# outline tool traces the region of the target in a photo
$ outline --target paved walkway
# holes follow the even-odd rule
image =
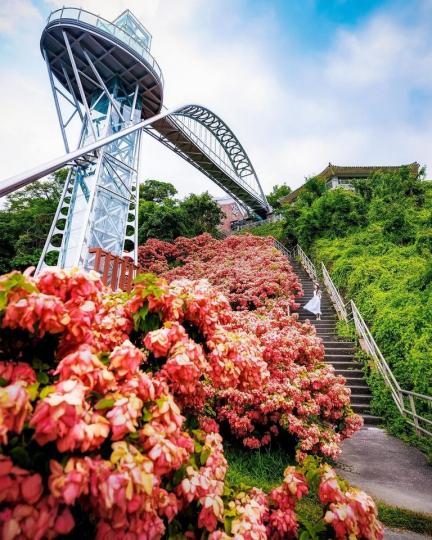
[[[385,532],[384,537],[385,540],[429,540],[432,538],[429,536],[423,535],[408,531],[396,529],[385,528]]]
[[[415,511],[432,514],[432,468],[427,462],[426,458],[420,451],[389,435],[384,430],[374,427],[368,427],[361,430],[351,438],[342,443],[342,454],[338,462],[338,473],[353,485],[363,489],[375,498],[387,504]],[[411,538],[400,536],[394,539]]]

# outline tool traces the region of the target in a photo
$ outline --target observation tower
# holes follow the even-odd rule
[[[51,13],[42,34],[40,46],[45,61],[66,153],[32,169],[0,182],[0,198],[65,166],[69,172],[36,272],[48,265],[68,269],[74,267],[99,270],[103,258],[103,278],[105,283],[123,283],[126,275],[129,285],[137,260],[137,247],[140,144],[143,133],[151,136],[196,168],[229,195],[254,219],[265,220],[272,212],[253,166],[244,148],[230,127],[215,113],[202,105],[186,104],[169,109],[163,106],[163,79],[161,70],[150,52],[151,35],[128,9],[112,22],[81,9],[65,7]]]
[[[79,114],[81,125],[78,147],[83,147],[157,114],[162,107],[163,81],[161,70],[150,53],[151,35],[128,9],[112,22],[78,8],[63,8],[51,13],[41,38],[41,49],[47,68],[66,152],[74,148],[68,128],[73,117]],[[79,160],[70,168],[64,191],[39,266],[49,263],[65,268],[75,267],[94,268],[89,248],[101,248],[117,256],[128,255],[135,259],[137,246],[138,175],[141,137],[142,131],[138,130],[121,137]]]

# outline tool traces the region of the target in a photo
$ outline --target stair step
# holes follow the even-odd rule
[[[346,386],[347,386],[351,389],[352,393],[355,392],[363,393],[365,392],[369,392],[369,388],[367,384],[364,380],[360,379],[354,379],[348,380],[348,378],[346,378]]]
[[[318,336],[322,339],[323,339],[324,345],[326,344],[326,341],[331,340],[333,341],[338,337],[336,333],[329,333],[317,332]],[[343,341],[340,342],[343,343]]]
[[[371,413],[370,406],[369,404],[361,404],[351,403],[351,407],[353,410],[355,412],[359,414],[369,414]]]
[[[343,369],[335,368],[336,374],[342,375],[343,376],[347,379],[355,379],[362,380],[364,376],[364,375],[363,371],[357,370]]]
[[[330,354],[327,352],[327,348],[325,348],[326,353],[324,358],[330,362],[337,361],[345,361],[345,362],[349,361],[358,365],[359,365],[357,361],[356,363],[352,354],[336,353],[338,354]]]
[[[349,342],[346,342],[340,341],[339,344],[334,344],[333,343],[331,347],[328,347],[328,345],[329,341],[325,340],[322,340],[326,353],[331,354],[351,354],[355,353],[356,349],[352,348]]]
[[[328,315],[321,315],[321,319],[320,321],[316,319],[314,315],[299,315],[298,319],[303,321],[305,320],[309,320],[315,322],[324,322],[332,324],[336,323],[335,319]]]
[[[357,365],[352,362],[348,361],[333,361],[329,362],[328,359],[325,359],[325,363],[330,364],[337,370],[345,369],[348,370],[357,370]]]
[[[355,353],[355,349],[350,347],[331,347],[325,346],[325,351],[326,355],[328,355],[332,356],[338,354],[347,355],[351,355],[351,357],[354,357]]]
[[[371,394],[355,394],[351,393],[351,404],[359,405],[363,404],[370,405],[371,398]]]
[[[364,425],[367,426],[376,426],[381,424],[382,423],[382,419],[379,417],[369,414],[363,414],[362,416],[364,421]]]

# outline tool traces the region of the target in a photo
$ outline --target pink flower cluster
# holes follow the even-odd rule
[[[116,294],[104,289],[96,275],[77,271],[46,270],[36,278],[15,273],[0,278],[0,294],[4,307],[1,318],[0,397],[0,536],[7,539],[53,538],[73,531],[76,517],[100,539],[158,539],[166,535],[184,534],[191,540],[206,534],[211,538],[286,538],[300,532],[294,505],[308,490],[301,468],[288,468],[283,484],[268,495],[257,489],[242,493],[232,492],[226,480],[227,465],[217,422],[227,422],[233,433],[251,447],[266,444],[282,427],[297,437],[300,453],[327,453],[325,445],[333,446],[344,433],[335,433],[335,422],[353,430],[356,422],[349,424],[349,397],[340,380],[322,365],[322,349],[311,329],[286,313],[293,293],[271,297],[253,311],[234,312],[224,295],[205,280],[178,279],[170,283],[150,275],[141,276],[131,294]],[[365,538],[377,538],[376,509],[364,493],[334,490],[334,497],[323,495],[326,523],[336,531],[361,531]],[[180,257],[186,258],[190,240],[177,243]],[[195,242],[205,258],[205,237]],[[352,509],[347,515],[343,505]]]
[[[144,272],[154,271],[170,280],[181,278],[196,279],[206,278],[227,297],[234,309],[243,310],[263,306],[268,298],[275,298],[283,295],[288,297],[292,307],[295,307],[295,295],[303,289],[287,260],[275,247],[272,238],[261,238],[249,235],[241,236],[231,236],[224,240],[216,240],[207,233],[191,239],[180,237],[172,243],[150,240],[139,248],[139,262]],[[177,265],[169,269],[173,262]]]
[[[343,490],[339,481],[333,469],[328,465],[324,465],[320,468],[324,471],[321,477],[319,488],[319,498],[322,503],[328,505],[328,509],[324,517],[324,521],[334,529],[335,538],[338,540],[343,540],[347,538],[366,538],[379,539],[383,538],[383,528],[377,517],[377,509],[371,497],[364,492],[357,489],[351,488]]]
[[[212,540],[225,540],[241,538],[247,540],[281,540],[298,538],[305,529],[298,519],[296,503],[310,492],[323,504],[324,520],[315,522],[310,521],[309,525],[322,533],[318,538],[335,538],[339,540],[358,539],[382,540],[384,536],[382,524],[378,521],[376,508],[372,500],[366,493],[350,488],[342,487],[343,483],[339,481],[331,468],[309,458],[301,467],[290,466],[285,470],[283,482],[267,496],[259,489],[254,488],[246,492],[239,492],[226,504],[225,515],[226,531],[215,531],[208,537]],[[310,483],[305,477],[313,479]],[[312,486],[318,485],[318,490]]]
[[[296,314],[290,315],[297,296],[302,294],[301,287],[286,258],[274,247],[272,239],[249,236],[233,236],[221,241],[213,239],[207,234],[192,239],[178,238],[173,244],[151,240],[141,247],[141,263],[150,269],[153,260],[157,265],[166,254],[166,267],[173,259],[182,264],[164,273],[181,295],[179,276],[197,280],[206,276],[213,286],[227,296],[234,311],[227,310],[222,301],[213,303],[219,314],[227,314],[219,323],[220,328],[206,333],[206,347],[211,351],[207,358],[212,371],[205,370],[212,378],[215,415],[219,422],[227,423],[235,436],[242,439],[246,447],[257,448],[267,444],[284,429],[298,440],[298,458],[311,452],[334,458],[339,454],[339,442],[355,433],[362,425],[361,417],[353,413],[350,407],[350,390],[346,387],[344,378],[336,375],[332,367],[324,363],[324,348],[310,322],[300,323]],[[232,354],[236,361],[230,362]],[[155,259],[150,255],[156,252]]]

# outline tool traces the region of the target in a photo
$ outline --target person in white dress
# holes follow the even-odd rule
[[[321,302],[322,292],[320,286],[318,282],[314,282],[314,288],[313,297],[304,305],[304,309],[316,315],[316,320],[321,320]]]

